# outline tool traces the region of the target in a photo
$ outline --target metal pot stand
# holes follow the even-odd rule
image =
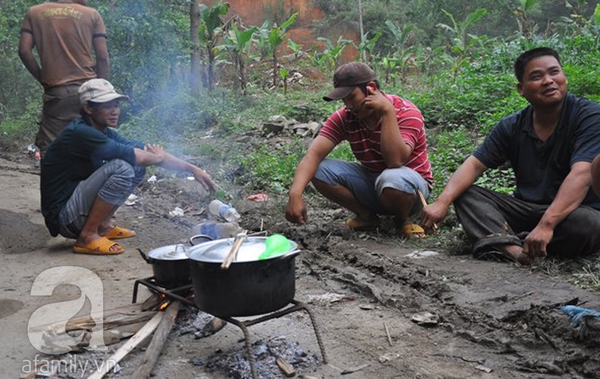
[[[290,313],[303,310],[306,311],[309,316],[323,360],[323,364],[327,364],[328,360],[322,340],[318,324],[314,315],[307,305],[299,301],[292,299],[290,303],[279,310],[273,312],[256,318],[243,321],[238,320],[232,317],[225,317],[219,316],[219,318],[239,327],[242,331],[244,335],[246,351],[253,379],[260,379],[255,368],[255,360],[251,348],[251,336],[248,327],[270,320],[282,317]],[[153,277],[142,279],[137,279],[134,284],[132,303],[136,303],[139,285],[143,285],[147,287],[151,290],[162,294],[167,298],[173,299],[200,310],[195,302],[183,297],[179,294],[189,293],[193,291],[193,285],[191,284],[175,288],[165,288],[158,284]]]

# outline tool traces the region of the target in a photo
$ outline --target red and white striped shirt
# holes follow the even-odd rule
[[[344,107],[333,113],[325,122],[319,134],[329,139],[337,145],[344,140],[348,141],[355,156],[359,162],[369,170],[376,173],[382,172],[387,167],[381,153],[381,119],[373,131],[368,128],[364,122],[359,119]],[[426,134],[424,128],[424,120],[422,114],[414,104],[395,95],[385,95],[393,105],[396,111],[396,118],[401,136],[405,143],[413,149],[405,165],[419,173],[429,184],[433,186],[433,177],[427,151]]]

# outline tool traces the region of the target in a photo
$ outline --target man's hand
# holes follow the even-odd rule
[[[447,214],[448,206],[438,201],[426,206],[421,210],[420,215],[422,222],[422,226],[431,230],[435,225],[439,225],[443,221]]]
[[[306,208],[304,203],[301,197],[297,198],[290,198],[286,206],[285,212],[285,216],[288,221],[301,224],[306,224],[308,220]]]
[[[380,113],[387,111],[394,112],[393,104],[386,98],[381,90],[367,86],[366,89],[366,96],[363,102],[365,108],[373,109]]]
[[[146,143],[144,151],[145,150],[150,153],[151,153],[155,156],[153,161],[152,164],[155,165],[160,164],[165,158],[165,152],[161,145],[155,144],[147,144]]]
[[[539,258],[545,258],[547,255],[547,246],[550,242],[552,238],[554,233],[554,229],[544,226],[538,224],[527,236],[524,242],[523,253],[529,256],[532,262]]]
[[[198,168],[192,172],[196,180],[197,181],[208,191],[212,194],[216,193],[216,187],[210,175],[203,170],[199,168]]]

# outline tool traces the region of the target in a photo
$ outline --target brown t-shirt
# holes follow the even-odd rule
[[[96,77],[93,38],[106,38],[106,32],[104,23],[100,15],[95,9],[78,4],[70,3],[45,3],[28,8],[22,26],[21,33],[31,33],[40,58],[42,71],[41,80],[42,84],[49,87],[74,83],[79,84]]]

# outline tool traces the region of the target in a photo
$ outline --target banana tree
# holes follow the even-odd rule
[[[475,45],[484,43],[487,38],[484,36],[478,36],[467,33],[468,27],[474,24],[483,18],[487,14],[487,10],[479,8],[466,16],[465,20],[458,22],[451,13],[443,9],[442,12],[448,16],[452,23],[452,26],[446,24],[440,23],[437,26],[444,29],[453,35],[451,52],[455,54],[455,59],[452,70],[455,79],[459,71],[469,60],[471,51]]]
[[[256,26],[249,29],[243,30],[238,29],[238,25],[236,23],[232,23],[230,28],[224,35],[224,48],[230,53],[237,77],[242,94],[245,95],[247,83],[245,75],[245,65],[250,53],[250,49],[252,45],[252,38],[258,30]]]
[[[263,30],[267,30],[266,38],[263,38],[263,47],[266,47],[268,52],[272,56],[273,62],[273,86],[276,87],[279,79],[277,51],[279,47],[284,41],[285,34],[290,26],[295,22],[298,17],[298,13],[297,12],[293,14],[279,26],[275,25],[269,28],[263,24]]]
[[[318,37],[317,40],[326,43],[326,48],[321,52],[316,52],[313,57],[313,62],[323,69],[328,70],[332,70],[336,68],[342,53],[347,46],[353,42],[351,40],[343,39],[341,35],[335,44],[328,39],[324,37]]]
[[[406,70],[408,65],[412,60],[412,55],[411,50],[413,49],[409,46],[409,42],[414,26],[407,24],[401,28],[392,21],[387,19],[385,23],[394,38],[393,40],[394,60],[398,66],[402,80],[405,81]]]
[[[211,7],[209,7],[204,4],[199,5],[200,16],[202,20],[202,23],[199,28],[199,32],[200,42],[204,44],[207,52],[208,61],[207,78],[207,86],[209,90],[214,89],[214,72],[217,42],[221,32],[221,27],[224,23],[221,16],[226,14],[229,9],[229,3],[223,3],[219,0],[216,4]]]
[[[382,35],[382,33],[378,31],[373,38],[368,38],[368,31],[364,36],[359,45],[356,47],[359,52],[359,57],[362,57],[363,61],[367,64],[372,66],[373,52],[378,41]]]
[[[519,34],[523,37],[527,38],[531,38],[535,32],[537,27],[534,21],[529,18],[528,14],[538,1],[539,0],[518,0],[520,7],[515,11],[516,16],[516,20],[519,28]]]

